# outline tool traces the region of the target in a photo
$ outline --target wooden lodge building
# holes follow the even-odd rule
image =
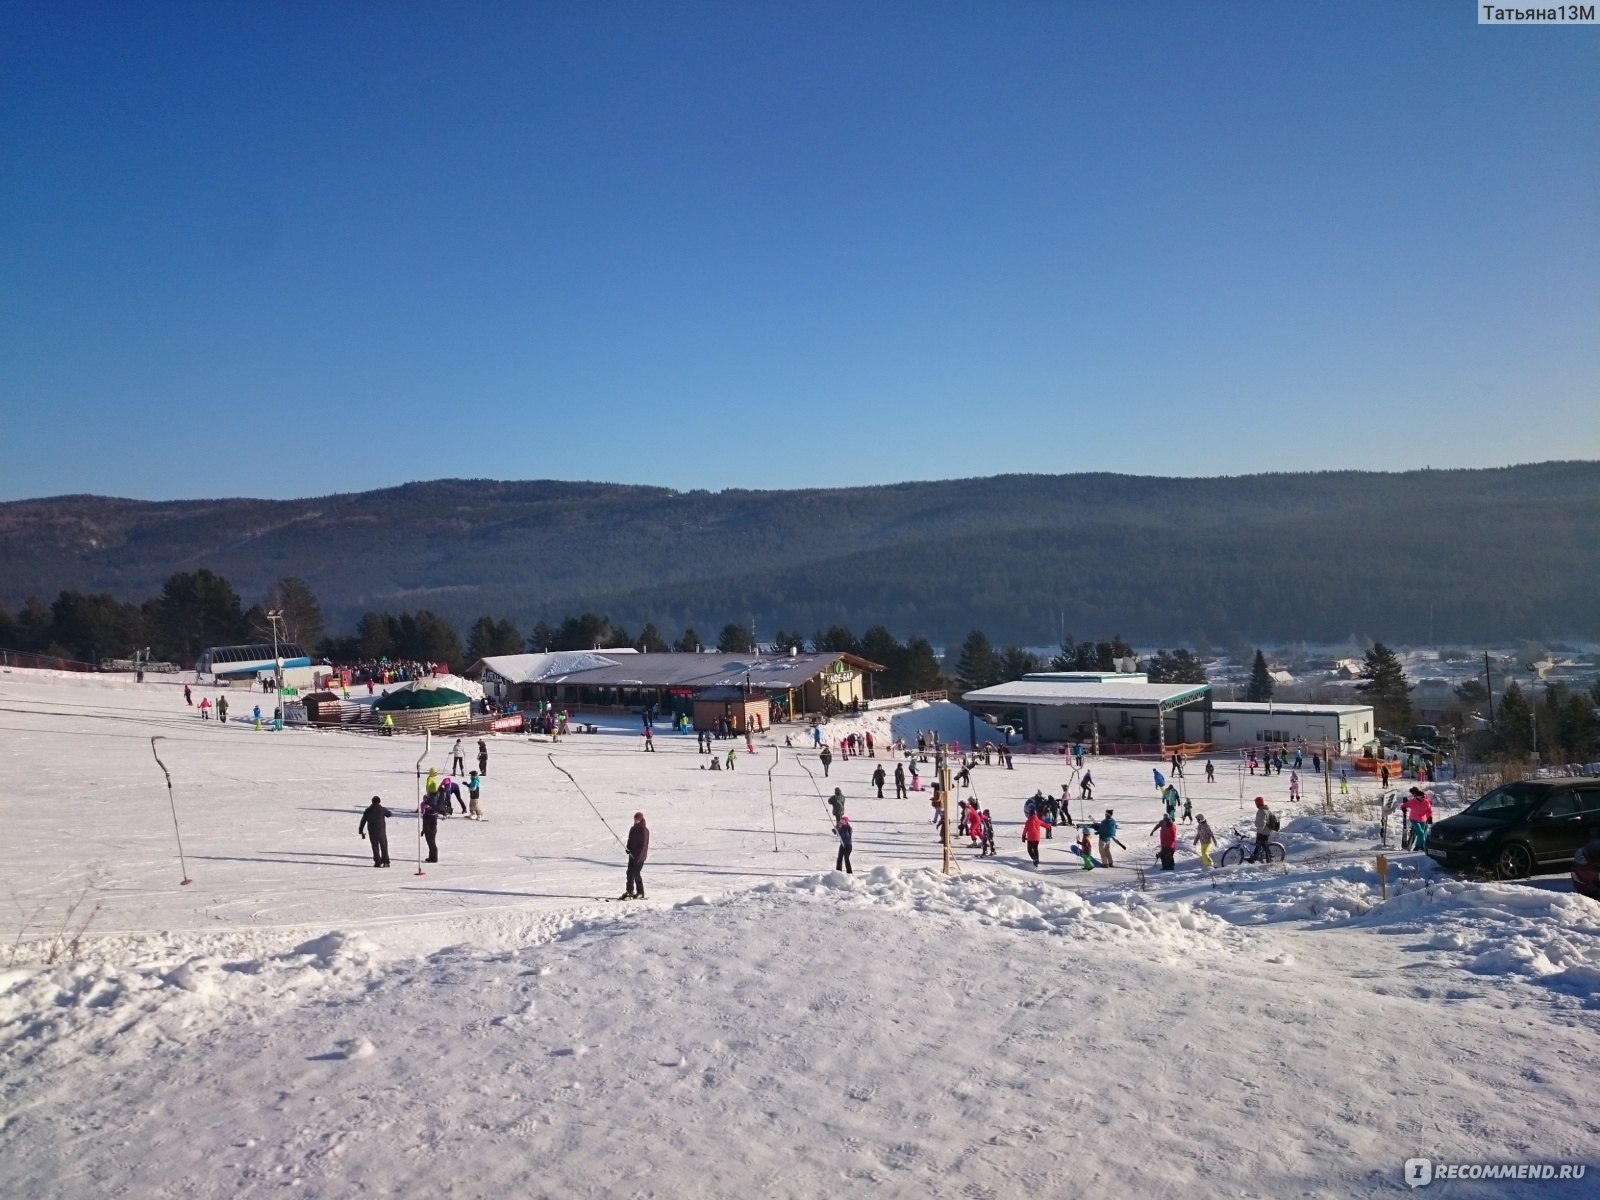
[[[642,653],[626,648],[491,656],[478,660],[465,671],[466,677],[482,682],[486,693],[510,707],[526,708],[544,701],[572,711],[636,711],[653,705],[662,716],[689,715],[697,728],[708,728],[724,715],[740,730],[759,715],[763,721],[791,720],[867,704],[873,697],[872,676],[885,667],[853,654],[837,651],[764,655],[757,653]]]

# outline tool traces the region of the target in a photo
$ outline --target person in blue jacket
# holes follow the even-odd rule
[[[1118,825],[1113,816],[1113,810],[1108,808],[1103,819],[1092,826],[1098,840],[1101,865],[1108,868],[1114,865],[1111,846],[1115,841]]]

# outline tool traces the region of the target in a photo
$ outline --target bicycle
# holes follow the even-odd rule
[[[1231,832],[1235,842],[1222,852],[1219,862],[1222,867],[1236,866],[1251,860],[1256,853],[1255,831],[1252,825],[1247,829],[1236,828]],[[1283,843],[1269,839],[1266,852],[1268,864],[1284,862],[1286,856],[1286,849]]]

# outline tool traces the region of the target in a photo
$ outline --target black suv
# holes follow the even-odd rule
[[[1460,813],[1436,823],[1428,834],[1425,853],[1447,867],[1487,869],[1502,878],[1520,878],[1571,862],[1579,848],[1600,835],[1600,780],[1575,777],[1518,781],[1493,790]]]

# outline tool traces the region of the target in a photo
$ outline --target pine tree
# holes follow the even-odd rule
[[[1493,739],[1496,750],[1502,754],[1519,758],[1525,757],[1530,751],[1533,725],[1531,708],[1519,684],[1513,679],[1508,681],[1497,706]]]
[[[644,653],[664,653],[669,651],[670,647],[653,623],[646,623],[638,639],[635,643],[635,648]]]
[[[956,674],[961,691],[970,691],[989,686],[999,681],[999,658],[987,636],[981,630],[973,629],[962,644],[957,661]]]
[[[1404,672],[1397,656],[1381,642],[1377,642],[1367,653],[1360,677],[1363,681],[1355,689],[1373,705],[1378,726],[1392,730],[1403,731],[1412,723],[1412,710]]]
[[[1252,672],[1246,695],[1247,702],[1264,703],[1271,700],[1274,689],[1274,682],[1262,651],[1257,648],[1252,668]]]
[[[464,657],[469,664],[490,656],[515,654],[521,651],[523,642],[519,632],[506,620],[497,620],[485,615],[479,617],[470,629]]]
[[[754,644],[748,628],[738,623],[730,622],[723,629],[719,637],[717,650],[727,653],[748,653],[754,651]]]
[[[701,651],[703,644],[700,636],[692,627],[685,629],[683,633],[673,644],[673,650],[682,653],[695,653]]]

